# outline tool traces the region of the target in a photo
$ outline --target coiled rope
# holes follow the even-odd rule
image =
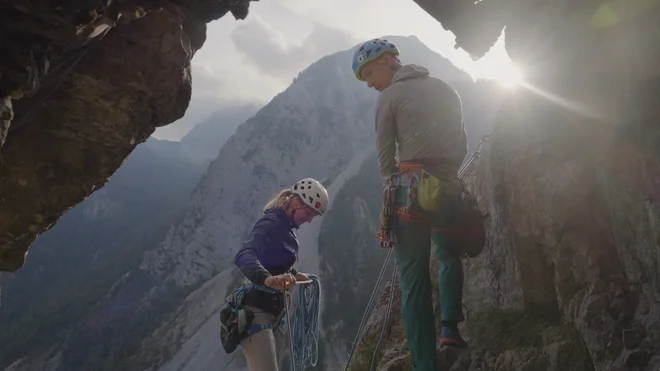
[[[321,289],[320,280],[317,276],[309,274],[310,280],[308,281],[297,282],[298,287],[295,294],[294,305],[293,321],[290,320],[289,309],[289,304],[287,295],[284,296],[286,301],[285,306],[287,318],[291,358],[291,371],[301,371],[308,367],[313,367],[317,365],[318,359],[319,326],[320,320],[320,299]]]

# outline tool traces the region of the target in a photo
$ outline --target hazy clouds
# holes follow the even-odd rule
[[[206,42],[193,58],[192,65],[192,98],[185,116],[176,122],[164,127],[158,128],[154,136],[165,139],[178,140],[194,126],[227,104],[254,103],[265,104],[275,95],[288,87],[296,75],[312,63],[324,56],[350,47],[359,41],[348,32],[309,20],[276,3],[252,2],[250,9],[250,14],[246,20],[236,21],[230,15],[208,25]]]
[[[269,24],[260,16],[251,17],[247,22],[239,24],[230,35],[230,37],[238,51],[242,53],[247,61],[255,66],[261,72],[285,81],[290,81],[292,77],[312,63],[324,56],[350,47],[357,39],[344,30],[333,28],[315,22],[311,32],[302,42],[295,44],[291,42],[278,30]]]
[[[462,68],[470,68],[474,65],[463,51],[453,49],[454,37],[411,0],[362,0],[358,2],[351,0],[316,1],[304,0],[251,1],[249,16],[244,20],[236,20],[229,14],[218,20],[207,25],[207,38],[205,44],[196,54],[192,62],[193,93],[189,107],[183,119],[157,130],[155,136],[160,138],[179,139],[193,126],[227,103],[253,102],[265,105],[272,97],[285,89],[301,70],[322,57],[337,51],[347,49],[363,40],[384,35],[415,35],[424,43]]]

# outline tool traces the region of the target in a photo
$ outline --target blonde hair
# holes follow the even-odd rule
[[[275,208],[280,208],[284,210],[290,205],[290,203],[294,197],[298,197],[288,188],[282,190],[272,199],[264,206],[264,211]]]

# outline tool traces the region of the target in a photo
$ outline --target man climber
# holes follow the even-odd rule
[[[438,276],[442,328],[441,345],[467,347],[456,325],[464,319],[462,308],[463,268],[456,246],[448,246],[441,230],[450,225],[460,194],[460,187],[457,182],[457,172],[467,153],[467,135],[464,129],[461,100],[456,91],[444,81],[430,76],[426,68],[415,64],[402,65],[398,59],[399,51],[395,45],[383,39],[374,39],[366,42],[353,53],[352,68],[357,79],[380,92],[376,107],[375,122],[377,153],[381,175],[387,184],[398,184],[392,200],[396,221],[389,230],[385,225],[379,233],[380,240],[391,240],[399,270],[399,277],[402,294],[402,310],[414,370],[437,371],[435,322],[429,268],[431,240],[435,246],[435,254],[441,263]],[[396,160],[397,144],[399,165]]]

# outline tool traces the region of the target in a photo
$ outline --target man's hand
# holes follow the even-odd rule
[[[296,282],[297,281],[306,281],[310,280],[310,278],[307,274],[299,272],[295,275]]]

